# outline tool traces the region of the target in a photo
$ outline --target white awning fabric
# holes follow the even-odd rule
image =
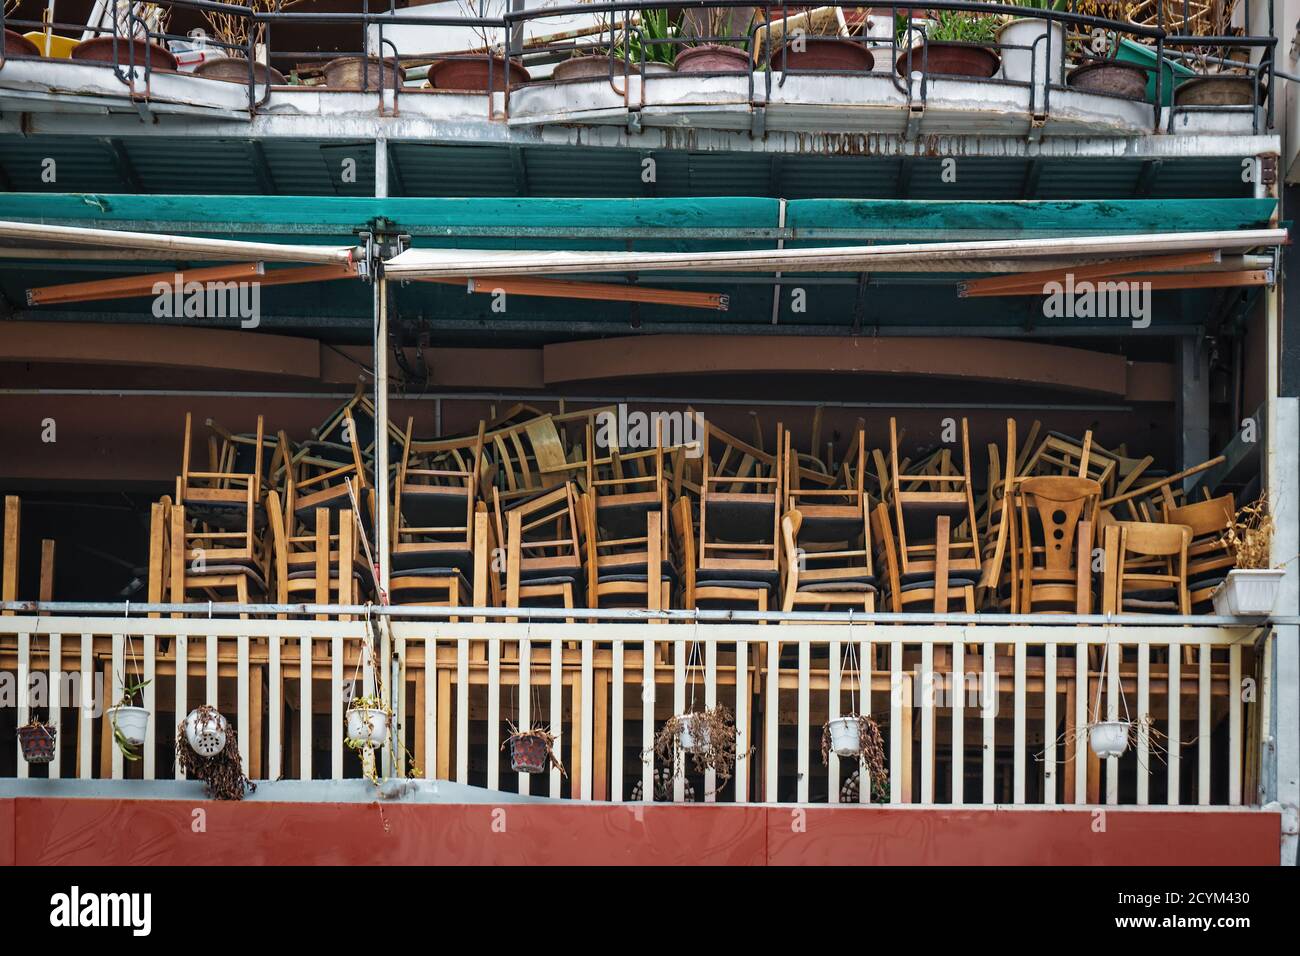
[[[1233,253],[1285,243],[1288,233],[1285,229],[1245,230],[903,244],[768,250],[742,250],[678,253],[610,251],[534,251],[410,248],[386,262],[385,273],[392,279],[527,275],[556,275],[635,271],[640,273],[681,271],[702,272],[1006,272],[1008,259],[1031,268],[1040,260],[1071,260],[1078,263],[1096,262],[1127,255],[1153,256],[1203,250]]]
[[[157,258],[181,257],[192,260],[236,261],[245,260],[310,263],[343,263],[353,260],[356,247],[342,246],[283,244],[123,231],[119,230],[9,221],[0,221],[0,240],[12,246],[0,245],[0,260],[13,252],[13,258],[31,258],[33,249],[38,248],[51,257],[63,255],[71,259],[92,252],[95,259],[110,258],[117,252],[125,260],[140,258],[140,253],[157,253]]]

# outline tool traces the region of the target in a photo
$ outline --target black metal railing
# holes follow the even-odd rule
[[[1070,71],[1086,64],[1118,60],[1145,75],[1153,129],[1172,128],[1178,114],[1251,110],[1253,131],[1272,127],[1275,40],[1272,0],[1243,0],[1239,10],[1246,25],[1260,9],[1267,10],[1267,34],[1247,35],[1244,29],[1210,36],[1191,25],[1195,12],[1185,0],[1177,23],[1166,23],[1168,4],[1157,3],[1155,24],[1140,24],[1078,11],[1078,0],[1034,7],[977,0],[897,0],[884,7],[834,7],[859,34],[841,37],[870,52],[874,62],[861,69],[800,69],[787,43],[786,26],[818,5],[758,4],[744,0],[689,0],[665,6],[644,0],[593,0],[557,6],[507,10],[512,0],[464,0],[458,16],[362,0],[361,11],[324,13],[282,9],[278,0],[249,5],[208,0],[164,0],[159,7],[227,15],[240,24],[244,42],[230,43],[207,37],[206,45],[248,62],[249,113],[265,104],[272,84],[255,82],[256,45],[265,43],[273,62],[298,64],[358,56],[396,65],[486,57],[489,91],[498,91],[507,116],[513,82],[511,60],[550,64],[575,55],[605,54],[607,82],[631,110],[644,106],[648,67],[674,61],[689,47],[716,45],[743,49],[745,63],[717,73],[745,74],[751,105],[763,105],[794,76],[886,76],[912,109],[923,108],[936,80],[948,81],[939,48],[989,48],[1019,64],[1011,76],[1004,65],[986,76],[961,75],[963,81],[1028,87],[1030,113],[1037,121],[1049,115],[1052,96],[1071,90]],[[134,95],[148,101],[150,80],[158,68],[153,47],[129,42],[118,27],[163,47],[190,39],[151,27],[128,0],[112,0],[111,25],[90,30],[113,39],[113,70]],[[480,41],[454,52],[398,50],[390,29],[407,25],[472,30]],[[1179,87],[1207,75],[1228,75],[1249,80],[1249,103],[1192,104],[1180,102]],[[325,26],[359,30],[359,50],[278,50],[272,38],[286,37],[291,48],[298,28]],[[547,20],[587,18],[591,25],[570,36],[543,35],[525,44],[525,30]],[[1043,22],[1043,30],[1026,43],[1003,41],[990,27],[1014,19]],[[379,92],[381,112],[390,70],[361,69],[361,92]],[[86,30],[86,25],[10,19],[9,25],[45,30]],[[972,23],[985,25],[978,39],[962,34]],[[631,100],[632,77],[639,77],[639,101]],[[750,23],[739,27],[736,13],[750,10]],[[402,81],[391,82],[394,112]],[[820,35],[805,26],[804,37],[816,42]],[[761,103],[754,94],[760,82],[765,95]]]

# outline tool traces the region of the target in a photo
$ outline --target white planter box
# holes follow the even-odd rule
[[[1226,580],[1215,591],[1212,596],[1215,613],[1226,616],[1262,616],[1272,613],[1281,581],[1285,573],[1283,569],[1237,569],[1229,572]]]

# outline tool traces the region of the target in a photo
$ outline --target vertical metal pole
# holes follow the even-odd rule
[[[390,573],[390,513],[391,491],[389,486],[388,401],[389,382],[388,371],[387,340],[388,319],[387,312],[387,283],[381,271],[375,280],[375,321],[374,364],[375,380],[374,395],[376,440],[374,457],[376,501],[375,537],[380,586],[387,595]]]

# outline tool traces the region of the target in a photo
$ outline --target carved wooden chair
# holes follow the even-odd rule
[[[1101,493],[1101,483],[1089,478],[1048,475],[1020,479],[1013,487],[1012,500],[1017,516],[1019,550],[1020,608],[1021,613],[1041,612],[1089,614],[1092,609],[1092,549],[1094,540],[1095,512]]]

